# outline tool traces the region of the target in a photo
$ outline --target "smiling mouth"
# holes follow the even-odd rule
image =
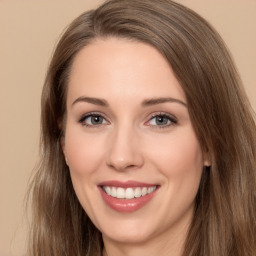
[[[142,208],[150,202],[156,194],[157,191],[161,186],[156,184],[150,184],[131,180],[126,182],[111,180],[113,181],[107,181],[103,182],[98,185],[103,199],[107,206],[118,212],[123,213],[131,213],[136,211]]]
[[[127,188],[111,186],[101,186],[102,190],[108,195],[114,198],[121,199],[134,199],[146,196],[146,195],[150,194],[156,190],[157,188],[156,184],[155,186],[147,187],[129,187]]]

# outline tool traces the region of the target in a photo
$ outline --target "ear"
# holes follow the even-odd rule
[[[203,155],[203,162],[205,167],[210,167],[211,165],[211,161],[210,152],[208,151],[209,152],[204,152]]]
[[[68,165],[68,161],[65,148],[65,137],[63,136],[61,136],[60,142],[63,154],[64,154],[65,160],[67,165]]]

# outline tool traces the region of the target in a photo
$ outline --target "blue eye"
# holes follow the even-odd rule
[[[177,120],[173,117],[169,116],[165,114],[160,114],[156,115],[152,117],[151,118],[147,123],[148,125],[153,126],[157,126],[161,128],[167,127],[171,125],[177,124]]]
[[[102,115],[98,114],[88,114],[84,116],[79,120],[79,123],[81,123],[86,126],[99,126],[105,124],[107,124],[108,123],[104,117]]]

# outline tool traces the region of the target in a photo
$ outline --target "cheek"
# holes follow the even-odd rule
[[[148,154],[154,163],[158,168],[166,177],[171,178],[184,179],[199,179],[203,168],[203,156],[201,148],[197,139],[192,129],[185,129],[180,132],[175,134],[175,136],[171,136],[158,140],[158,143],[154,143],[153,140],[150,147],[148,144]]]
[[[64,150],[66,155],[69,167],[71,177],[74,189],[78,199],[85,210],[89,213],[93,213],[92,207],[93,203],[97,204],[97,200],[100,199],[94,196],[97,195],[97,189],[94,172],[99,169],[99,165],[102,164],[102,159],[103,151],[101,151],[103,142],[102,140],[97,139],[93,136],[89,136],[83,132],[81,128],[78,128],[74,126],[69,127],[68,124],[66,128],[65,139],[65,146]]]
[[[67,128],[65,138],[65,154],[67,158],[68,164],[72,173],[76,175],[85,175],[90,173],[97,169],[102,162],[102,158],[104,145],[102,140],[98,138],[97,139],[93,136],[89,136],[84,133],[78,129]]]
[[[159,142],[157,147],[151,147],[150,151],[147,152],[151,154],[152,163],[162,175],[164,178],[163,194],[165,195],[166,204],[160,206],[158,210],[163,213],[163,216],[166,216],[166,211],[168,212],[168,216],[162,222],[169,226],[168,220],[172,219],[171,223],[175,222],[179,217],[184,215],[193,211],[194,203],[199,186],[203,169],[203,157],[201,148],[196,137],[193,132],[185,132],[183,133],[176,133],[174,137],[160,141]]]

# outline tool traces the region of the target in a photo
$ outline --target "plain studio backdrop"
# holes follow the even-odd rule
[[[27,225],[24,208],[24,197],[26,193],[27,185],[38,156],[38,149],[40,114],[40,95],[47,67],[54,47],[64,28],[76,17],[84,11],[95,7],[104,1],[100,0],[43,0],[0,0],[0,256],[20,256],[25,255],[25,247],[27,231]],[[176,0],[193,9],[204,17],[217,29],[230,49],[243,81],[252,106],[256,109],[256,32],[255,28],[256,20],[256,0]]]

